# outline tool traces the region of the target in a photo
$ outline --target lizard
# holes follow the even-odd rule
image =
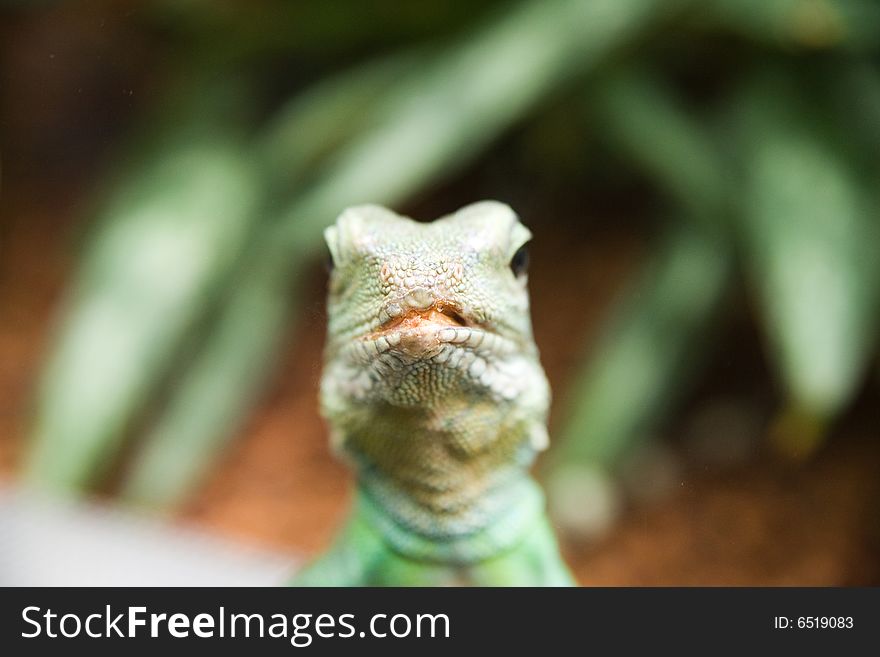
[[[532,235],[507,204],[484,200],[428,223],[417,222],[376,204],[348,207],[324,233],[329,252],[327,330],[320,390],[321,411],[330,428],[330,446],[354,468],[357,483],[353,511],[330,549],[295,576],[291,584],[309,586],[571,585],[575,582],[563,561],[545,511],[543,493],[528,471],[537,453],[548,445],[547,418],[551,392],[533,339],[527,287],[528,244]]]

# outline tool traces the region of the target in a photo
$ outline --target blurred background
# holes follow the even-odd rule
[[[873,0],[556,0],[405,2],[398,0],[154,0],[6,1],[0,11],[0,579],[6,583],[106,583],[149,582],[272,583],[281,571],[325,547],[345,514],[353,479],[330,455],[316,397],[325,327],[322,230],[350,203],[376,202],[426,221],[487,197],[512,204],[534,233],[530,281],[536,337],[554,392],[550,450],[537,464],[568,559],[584,585],[880,585],[880,364],[880,5]]]

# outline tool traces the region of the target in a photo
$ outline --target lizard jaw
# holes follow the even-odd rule
[[[341,361],[353,367],[352,371],[360,374],[349,375],[360,382],[357,386],[360,395],[367,395],[367,390],[377,385],[393,397],[398,394],[402,381],[414,375],[419,376],[435,371],[436,376],[457,378],[464,382],[490,390],[501,398],[510,399],[516,396],[521,386],[506,364],[509,358],[516,358],[523,351],[515,342],[483,326],[468,322],[455,309],[432,306],[425,309],[414,309],[386,322],[373,331],[348,343],[339,354]]]
[[[393,366],[396,362],[411,363],[417,361],[430,361],[437,365],[453,364],[458,362],[456,358],[449,358],[456,352],[470,352],[465,358],[466,363],[476,356],[482,356],[494,359],[517,351],[516,345],[511,341],[491,331],[474,326],[466,326],[451,322],[416,321],[410,324],[403,323],[377,331],[350,343],[344,351],[345,358],[363,365],[368,365],[381,361]]]
[[[375,346],[378,353],[391,350],[414,360],[425,359],[437,353],[443,342],[456,342],[457,333],[451,332],[460,329],[468,329],[468,334],[479,329],[470,327],[462,315],[449,304],[435,303],[424,309],[412,308],[405,312],[384,322],[377,330],[363,338],[363,342],[369,349],[370,345]]]

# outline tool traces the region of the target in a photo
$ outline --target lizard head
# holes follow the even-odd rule
[[[417,222],[379,206],[367,205],[348,208],[325,233],[332,263],[329,284],[327,362],[341,362],[348,367],[353,392],[383,388],[391,391],[414,371],[443,371],[447,381],[455,375],[476,386],[492,387],[503,396],[513,396],[513,387],[497,366],[514,355],[536,358],[529,313],[526,245],[532,235],[506,204],[488,201],[470,205],[428,224]],[[425,390],[407,399],[423,398]]]
[[[431,223],[419,223],[378,206],[368,205],[348,208],[325,233],[332,260],[328,306],[330,342],[340,347],[355,341],[366,343],[389,339],[413,357],[430,354],[438,342],[464,343],[464,336],[489,333],[523,348],[532,343],[526,283],[527,245],[531,235],[508,206],[495,202],[480,202]]]
[[[328,301],[328,329],[321,389],[322,413],[330,421],[334,445],[348,444],[375,463],[389,457],[383,451],[387,445],[431,445],[432,441],[409,441],[408,436],[442,436],[456,454],[475,454],[501,435],[511,445],[529,444],[532,451],[546,446],[546,421],[550,392],[532,335],[527,286],[527,244],[532,235],[507,205],[488,201],[470,205],[430,223],[420,223],[373,204],[348,208],[325,233],[331,259]]]

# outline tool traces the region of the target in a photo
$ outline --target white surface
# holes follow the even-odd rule
[[[45,498],[7,488],[0,488],[0,586],[269,586],[282,584],[292,573],[297,562],[295,557],[243,545],[197,530],[177,527],[160,519],[133,513],[105,505]]]

